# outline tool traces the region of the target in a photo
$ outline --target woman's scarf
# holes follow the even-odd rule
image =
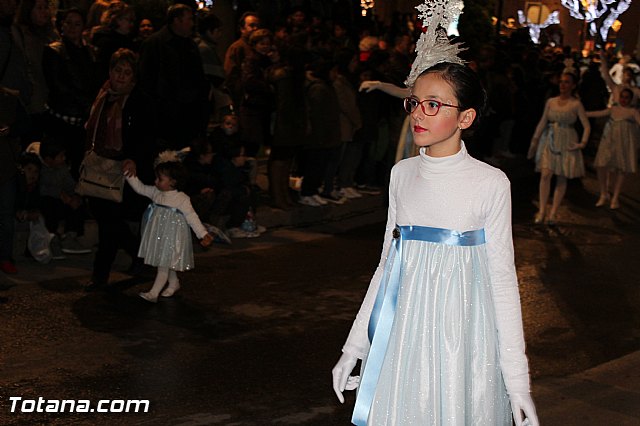
[[[92,148],[96,140],[96,133],[99,127],[100,117],[103,112],[104,106],[107,99],[112,103],[111,107],[105,112],[109,115],[106,118],[106,133],[105,137],[100,139],[104,140],[104,145],[99,147],[93,147],[107,150],[122,151],[122,117],[123,109],[130,92],[122,93],[116,93],[111,88],[110,82],[108,79],[100,90],[91,108],[89,118],[86,124],[87,135],[89,135]]]

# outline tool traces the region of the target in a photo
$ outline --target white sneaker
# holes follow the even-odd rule
[[[361,194],[352,187],[345,187],[347,188],[342,188],[339,192],[340,195],[345,198],[350,199],[362,198],[362,194]]]
[[[344,204],[347,200],[346,197],[341,196],[337,191],[334,191],[330,194],[324,194],[320,195],[321,198],[326,201],[332,203],[340,205]]]
[[[227,232],[230,238],[234,239],[243,238],[255,238],[261,235],[258,232],[254,231],[251,232],[243,230],[242,228],[236,227],[234,228],[230,228]]]
[[[364,184],[366,185],[358,185],[358,192],[362,194],[373,195],[378,195],[382,194],[380,188],[368,185]]]
[[[319,207],[323,205],[315,199],[314,196],[301,196],[298,202],[301,204],[308,206],[315,207]]]
[[[313,199],[321,205],[327,205],[329,202],[320,196],[321,195],[316,194],[312,196]]]

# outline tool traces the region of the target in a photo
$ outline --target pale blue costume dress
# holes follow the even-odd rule
[[[392,170],[389,193],[389,211],[381,259],[343,349],[345,353],[366,360],[352,422],[361,425],[464,425],[509,426],[512,416],[507,391],[525,394],[529,392],[528,365],[525,354],[517,279],[515,271],[511,230],[510,184],[503,172],[469,156],[463,142],[460,151],[452,156],[441,158],[429,157],[422,148],[419,156],[400,161]],[[384,310],[377,312],[376,297],[390,294],[395,275],[397,284],[397,304],[391,317],[388,341],[380,350],[375,340],[382,335]],[[377,324],[371,346],[369,338],[371,313]],[[378,373],[373,366],[375,358],[382,360]]]
[[[575,125],[579,118],[585,130],[582,136],[582,140],[588,139],[590,125],[583,106],[579,100],[571,99],[562,104],[559,97],[555,97],[548,100],[533,137],[539,139],[535,160],[536,164],[536,171],[547,169],[551,170],[553,174],[570,178],[584,177],[585,168],[581,149],[570,149],[572,145],[580,143]]]
[[[202,224],[190,202],[190,198],[182,192],[176,190],[168,191],[160,191],[155,186],[145,185],[136,177],[126,179],[136,192],[153,200],[144,215],[141,226],[141,241],[138,256],[144,259],[145,264],[157,267],[165,267],[177,271],[184,271],[194,268],[194,261],[190,226],[194,231],[197,237],[201,239],[207,234],[207,230]]]
[[[604,168],[625,173],[634,173],[637,171],[638,151],[640,140],[640,113],[636,108],[614,105],[606,110],[589,112],[588,115],[592,117],[602,117],[609,116],[609,120],[605,125],[595,159],[594,166],[600,168]]]

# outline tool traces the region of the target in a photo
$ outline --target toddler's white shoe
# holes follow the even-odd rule
[[[158,298],[156,295],[155,297],[149,292],[140,292],[139,295],[140,297],[149,302],[153,303],[157,303],[158,299]]]
[[[163,297],[172,297],[180,288],[180,287],[179,283],[174,286],[169,286],[165,289],[162,291],[160,295]]]

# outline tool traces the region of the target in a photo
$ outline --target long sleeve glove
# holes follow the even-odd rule
[[[344,352],[332,370],[333,384],[333,388],[340,402],[344,404],[344,397],[342,393],[345,390],[353,390],[358,386],[359,380],[359,376],[351,377],[350,374],[353,370],[357,362],[358,358],[355,356],[348,353]]]
[[[514,394],[510,395],[511,406],[516,426],[539,426],[539,421],[536,412],[535,406],[530,394]],[[528,419],[528,425],[526,422]]]

